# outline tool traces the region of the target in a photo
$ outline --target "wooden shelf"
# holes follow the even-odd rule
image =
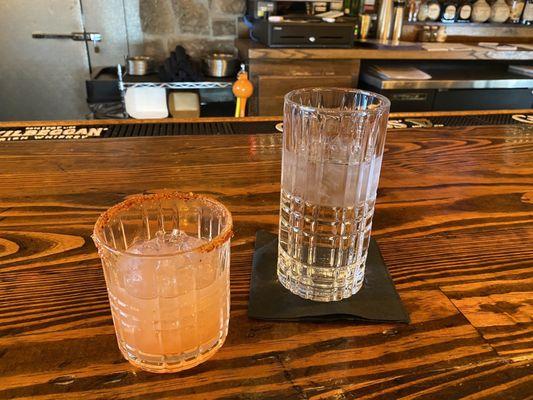
[[[493,23],[489,22],[481,23],[475,23],[471,22],[465,23],[447,23],[436,21],[423,21],[425,22],[417,21],[412,22],[408,21],[404,21],[404,25],[423,26],[441,26],[454,27],[458,26],[462,27],[485,28],[501,28],[522,29],[533,29],[533,28],[533,25],[528,25],[508,23]],[[533,36],[533,30],[531,32]]]
[[[533,26],[529,26],[521,24],[501,23],[453,23],[431,22],[415,22],[405,22],[402,31],[402,40],[411,41],[416,41],[419,33],[423,26],[446,26],[448,41],[459,42],[468,42],[493,41],[511,43],[530,43],[533,39]]]

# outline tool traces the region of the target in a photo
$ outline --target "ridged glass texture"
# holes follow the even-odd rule
[[[277,273],[282,285],[298,296],[317,301],[339,301],[354,294],[363,286],[365,265],[370,236],[377,190],[383,154],[390,103],[385,97],[356,89],[310,88],[291,92],[285,96],[278,260]]]
[[[95,237],[102,261],[111,309],[119,347],[124,357],[134,365],[151,372],[173,372],[190,368],[208,359],[221,347],[227,335],[230,303],[229,271],[230,265],[230,237],[209,249],[190,248],[185,251],[161,254],[148,248],[158,238],[167,238],[175,232],[185,233],[194,242],[194,246],[211,243],[231,221],[231,217],[212,207],[210,203],[197,199],[162,198],[143,201],[125,210],[116,212],[101,228],[102,243]],[[136,249],[146,249],[150,255],[136,254]]]

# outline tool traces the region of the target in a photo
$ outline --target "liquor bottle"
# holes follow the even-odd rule
[[[430,42],[431,40],[431,34],[430,27],[428,26],[423,26],[423,28],[420,32],[419,30],[419,38],[418,38],[420,42]]]
[[[392,21],[394,9],[393,8],[393,0],[382,0],[379,9],[379,13],[378,13],[376,38],[382,42],[390,40],[392,32],[392,27],[393,21]]]
[[[470,22],[470,20],[472,12],[472,6],[470,0],[463,0],[460,4],[457,13],[457,17],[456,21],[460,23],[463,23]]]
[[[442,43],[446,42],[447,37],[446,28],[445,26],[440,26],[438,29],[436,39],[436,41]]]
[[[421,22],[423,22],[427,20],[428,12],[428,5],[426,0],[422,0],[422,1],[420,4],[417,16],[417,20]]]
[[[528,25],[532,25],[533,23],[533,0],[527,0],[527,1],[524,8],[522,16],[522,24]]]
[[[413,22],[417,21],[418,14],[421,2],[420,0],[408,0],[408,20],[409,22]]]
[[[525,2],[524,0],[509,0],[507,4],[509,5],[510,9],[510,14],[509,21],[512,23],[519,23],[522,12],[524,8]]]
[[[491,8],[485,0],[477,0],[473,5],[471,18],[472,22],[481,23],[485,22],[489,19],[491,12]]]
[[[393,16],[392,35],[391,40],[392,38],[393,43],[398,43],[401,37],[404,16],[405,10],[405,0],[395,0],[393,7]]]
[[[350,15],[351,7],[351,0],[344,0],[343,3],[343,11],[345,15]]]
[[[376,9],[376,0],[364,0],[363,5],[365,14],[374,14],[377,12]]]
[[[455,22],[456,18],[457,10],[457,4],[455,0],[446,0],[443,4],[441,16],[441,22],[447,23],[451,23]]]
[[[352,0],[351,3],[350,17],[351,16],[358,16],[363,14],[364,12],[364,0]]]
[[[408,12],[408,21],[411,22],[416,20],[415,7],[415,0],[408,0],[407,4]]]
[[[509,7],[504,0],[496,0],[496,2],[491,6],[490,22],[498,23],[502,23],[506,21],[509,17],[510,11]]]
[[[328,3],[326,2],[314,2],[313,5],[313,14],[317,14],[326,12],[328,7]]]
[[[427,19],[431,21],[437,21],[439,18],[441,14],[441,8],[440,3],[436,0],[429,0],[428,3],[428,8]]]
[[[329,10],[332,11],[343,11],[343,2],[341,1],[336,1],[329,4]]]
[[[438,37],[439,26],[430,26],[430,42],[436,42]]]

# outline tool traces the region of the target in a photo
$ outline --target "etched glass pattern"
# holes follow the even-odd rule
[[[352,89],[330,89],[314,88],[292,91],[285,98],[280,213],[278,261],[278,277],[283,286],[301,297],[318,301],[337,301],[355,294],[362,286],[384,147],[390,103],[385,97],[371,93]]]
[[[230,241],[232,224],[230,212],[220,203],[202,196],[176,193],[136,197],[116,206],[101,216],[95,227],[94,238],[101,256],[115,330],[120,350],[126,359],[138,367],[153,372],[173,372],[193,367],[211,357],[222,345],[227,335],[230,303],[229,271],[230,265]]]

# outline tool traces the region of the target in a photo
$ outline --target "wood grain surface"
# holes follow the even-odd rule
[[[515,44],[520,43],[530,43],[533,38],[533,34],[527,25],[520,24],[494,23],[476,23],[460,24],[445,24],[447,37],[445,41],[453,43],[467,43],[476,44],[480,42],[492,41]],[[401,38],[405,41],[418,41],[418,33],[422,30],[424,25],[435,26],[441,26],[445,23],[435,22],[428,22],[416,22],[403,24]]]
[[[388,136],[373,232],[412,320],[411,324],[316,323],[279,323],[251,320],[246,315],[254,235],[258,229],[277,231],[280,169],[280,135],[155,137],[73,141],[5,143],[0,146],[0,399],[434,399],[531,399],[533,395],[533,260],[533,128],[495,126],[457,129],[446,128],[393,131]],[[231,319],[227,342],[212,359],[192,370],[172,375],[151,374],[135,369],[122,358],[116,343],[100,261],[89,236],[98,214],[131,194],[164,188],[209,193],[226,204],[234,215],[236,233],[232,245],[231,282]]]

